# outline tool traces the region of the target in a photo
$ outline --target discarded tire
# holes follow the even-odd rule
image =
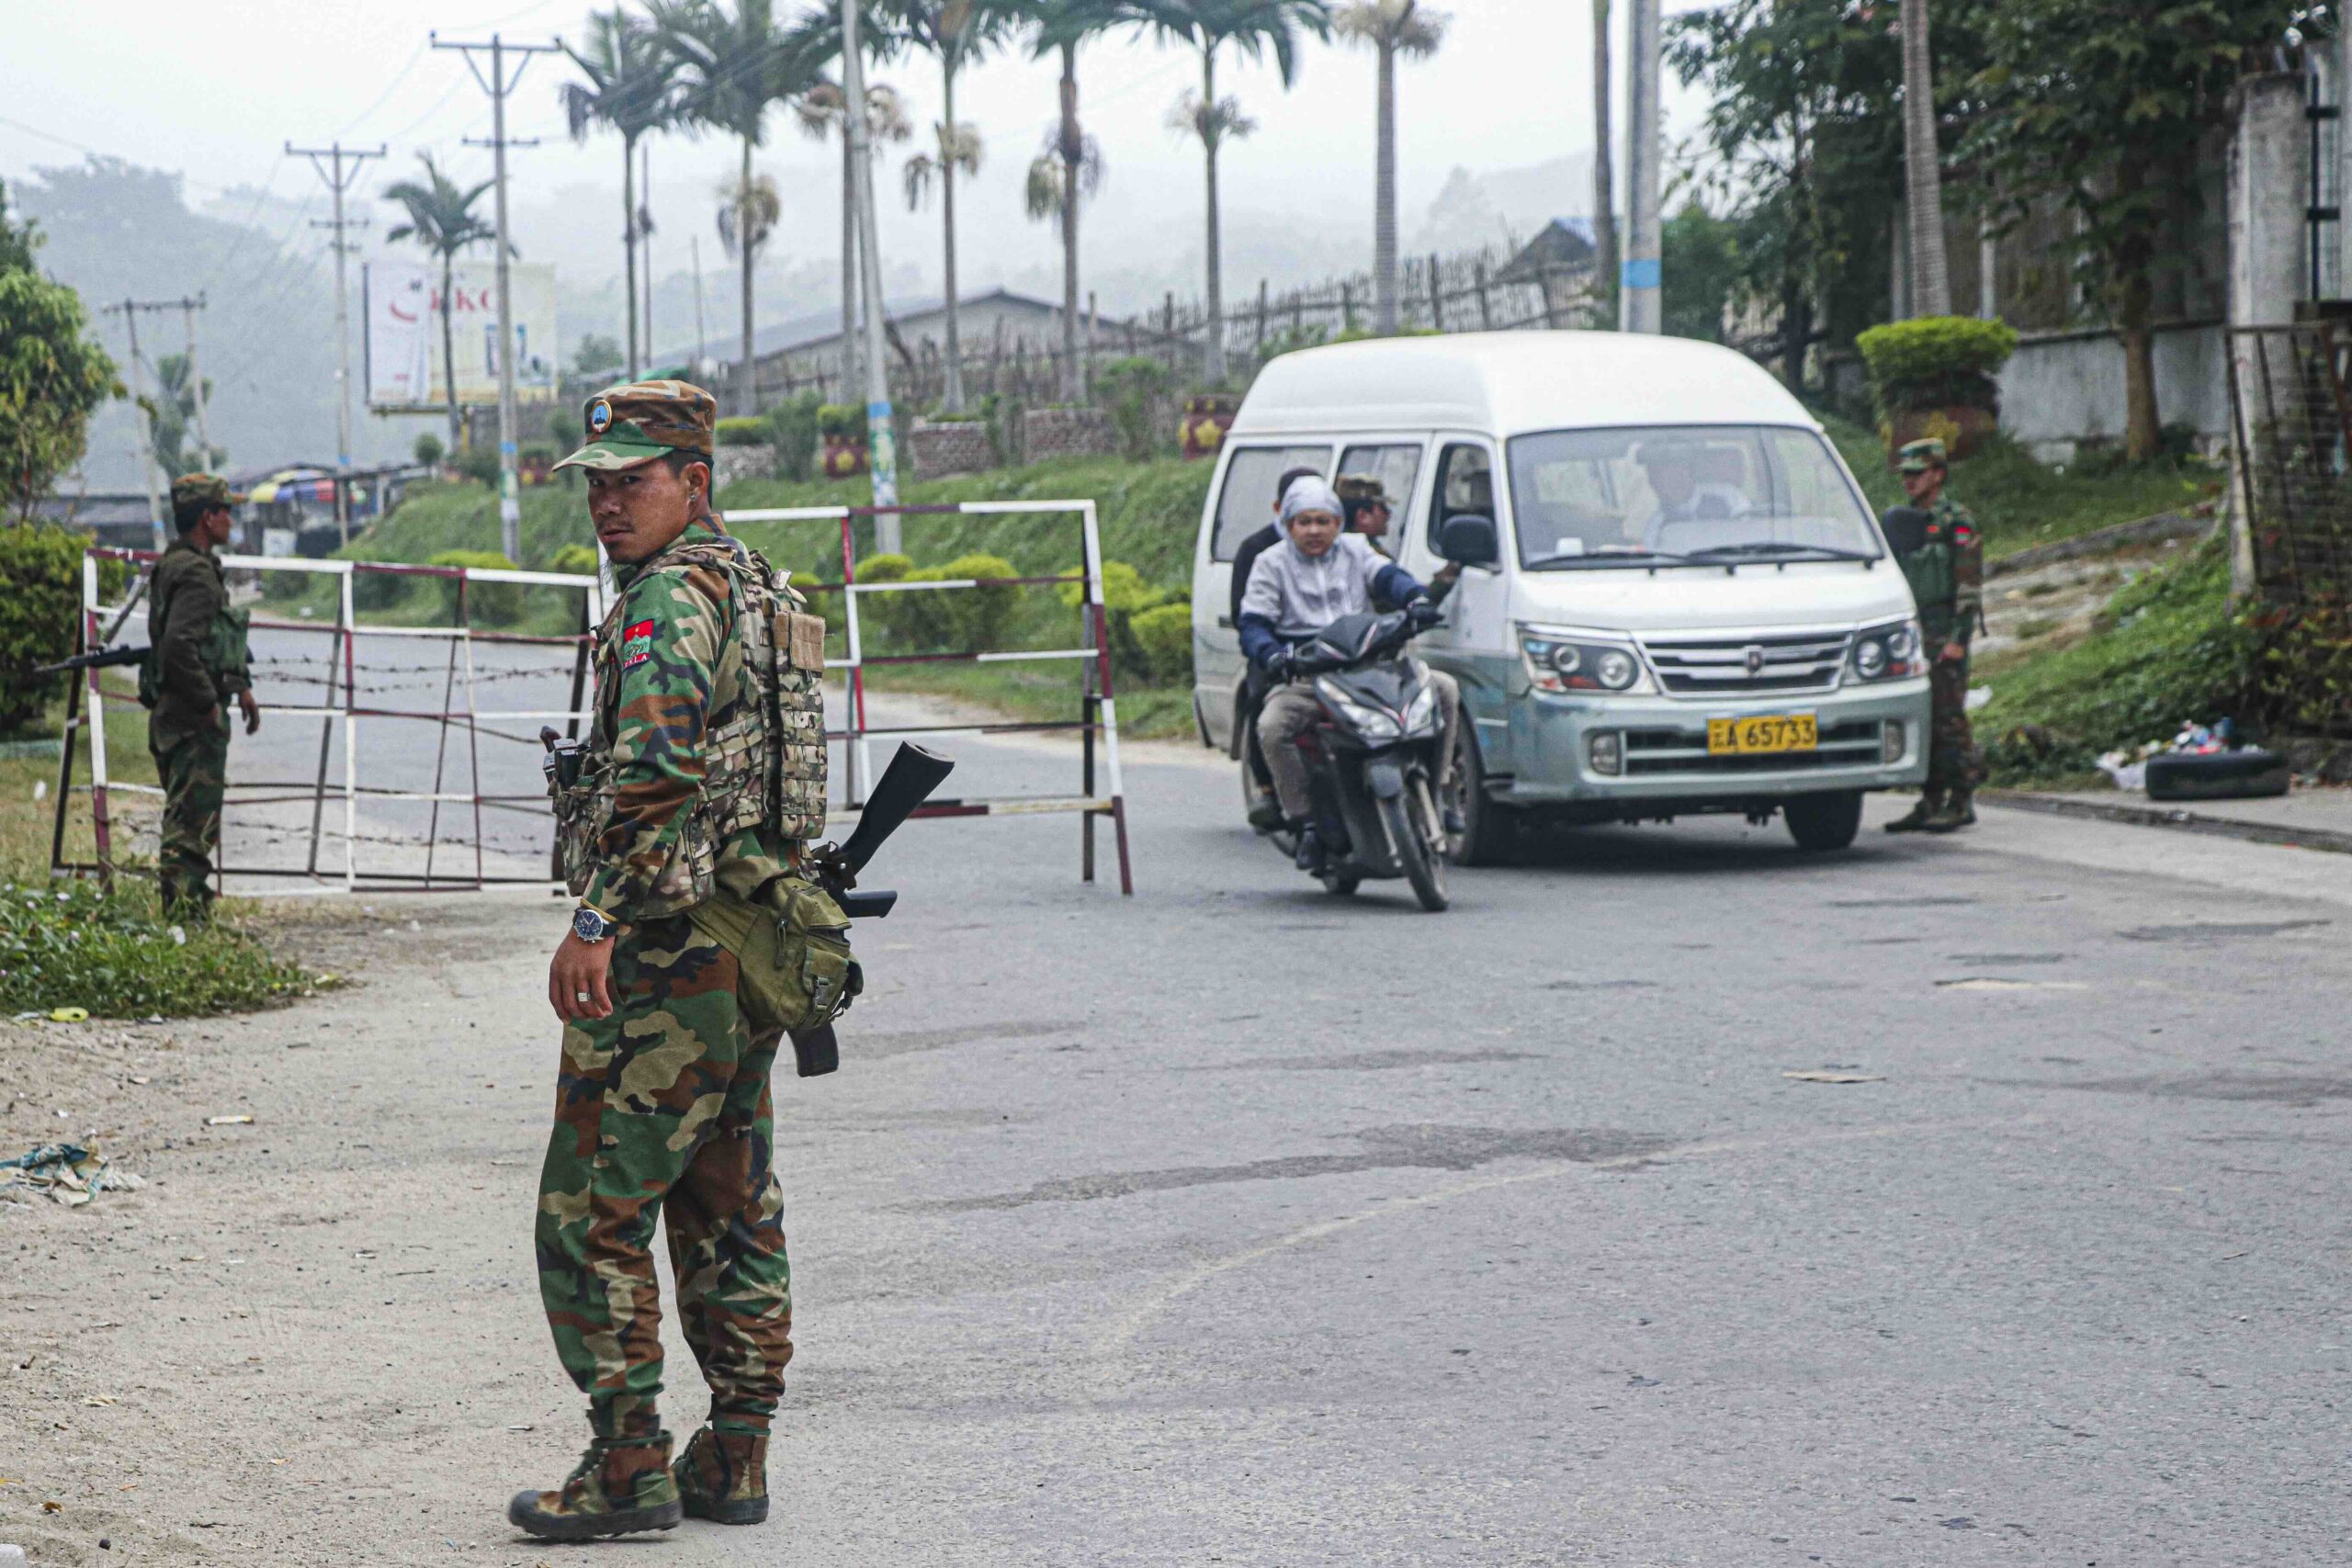
[[[2199,754],[2168,753],[2150,757],[2145,764],[2144,785],[2151,800],[2204,800],[2274,796],[2288,794],[2291,775],[2286,758],[2266,750],[2249,748],[2233,751]]]

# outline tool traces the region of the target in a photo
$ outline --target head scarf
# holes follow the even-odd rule
[[[1286,534],[1294,520],[1302,513],[1315,512],[1327,513],[1338,520],[1344,517],[1342,505],[1331,486],[1319,477],[1310,475],[1295,479],[1283,496],[1281,520]]]

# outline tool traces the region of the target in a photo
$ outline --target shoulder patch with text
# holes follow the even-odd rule
[[[620,667],[625,671],[647,660],[650,656],[655,627],[654,620],[647,619],[625,626],[621,648]]]

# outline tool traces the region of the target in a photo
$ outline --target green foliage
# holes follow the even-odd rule
[[[523,605],[523,586],[515,583],[475,582],[464,585],[469,624],[492,626],[510,626],[519,619]],[[458,549],[440,551],[430,558],[429,565],[480,570],[515,570],[515,563],[495,551]],[[458,579],[440,579],[444,611],[454,618],[457,613],[460,584]]]
[[[822,436],[861,441],[866,440],[868,435],[868,421],[866,410],[861,405],[839,404],[821,404],[817,412],[819,432]]]
[[[355,613],[375,613],[387,611],[406,603],[416,580],[402,573],[356,571],[352,579],[352,597]],[[304,581],[306,574],[282,572],[268,574],[264,582],[281,578],[287,580],[288,599],[300,599],[316,585]]]
[[[1095,373],[1094,389],[1100,403],[1111,415],[1124,456],[1133,461],[1146,461],[1159,454],[1167,438],[1154,427],[1157,413],[1168,392],[1170,379],[1167,367],[1144,356],[1130,356],[1113,361]]]
[[[575,353],[574,373],[583,377],[598,376],[620,370],[625,363],[619,342],[612,336],[590,333],[584,334]]]
[[[2092,636],[2065,649],[2031,658],[1987,660],[1981,670],[1995,695],[1976,721],[1979,733],[1995,739],[1986,752],[1997,783],[2046,781],[2081,773],[2102,752],[2170,737],[2183,722],[2246,716],[2255,705],[2249,692],[2256,640],[2233,616],[2228,604],[2229,568],[2225,547],[2217,539],[2178,560],[2148,570],[2119,591],[2098,616]]]
[[[476,483],[496,487],[499,474],[499,459],[495,447],[486,444],[461,451],[454,458],[451,465],[460,476]]]
[[[1193,642],[1192,608],[1188,603],[1180,602],[1160,604],[1135,615],[1129,624],[1145,676],[1157,684],[1190,684],[1193,678]]]
[[[413,456],[417,463],[430,467],[438,465],[447,452],[446,446],[438,435],[429,431],[419,434],[413,446]]]
[[[1154,657],[1137,626],[1140,619],[1167,608],[1182,609],[1189,627],[1190,604],[1182,592],[1159,588],[1147,581],[1134,567],[1121,560],[1105,560],[1102,569],[1103,607],[1114,671],[1130,679],[1156,679]],[[1064,605],[1075,608],[1084,603],[1083,585],[1075,580],[1055,590]],[[1189,630],[1185,656],[1189,662]]]
[[[1992,409],[1997,405],[1993,377],[2014,352],[2018,334],[2006,321],[1948,315],[1884,323],[1858,333],[1854,343],[1865,362],[1880,410],[1886,413],[1916,409],[1961,407]]]
[[[558,453],[551,445],[545,443],[530,443],[520,446],[518,449],[518,460],[524,464],[541,463],[551,465],[557,458]]]
[[[715,437],[717,446],[731,447],[752,447],[767,444],[774,438],[769,420],[755,416],[742,416],[718,419],[715,425]]]
[[[2278,728],[2298,734],[2341,736],[2352,731],[2352,606],[2339,596],[2312,602],[2257,605],[2245,619],[2254,639],[2253,699],[2260,717]]]
[[[43,886],[0,879],[0,1009],[10,1012],[78,1006],[99,1017],[187,1016],[254,1008],[304,993],[314,982],[298,967],[278,960],[227,919],[192,926],[167,921],[158,910],[152,886],[124,878],[110,894],[91,881]]]
[[[36,253],[43,243],[38,225],[29,220],[13,223],[7,216],[6,190],[5,182],[0,182],[0,272],[34,270]]]
[[[543,569],[550,572],[592,577],[597,576],[600,565],[598,553],[594,547],[574,542],[561,545],[547,558]]]
[[[770,438],[775,449],[778,479],[792,483],[806,483],[815,472],[820,437],[820,396],[812,389],[798,394],[775,406],[769,412]]]
[[[86,318],[80,297],[73,289],[29,270],[0,270],[0,498],[13,513],[25,514],[51,489],[55,477],[78,465],[85,449],[89,419],[101,401],[122,393],[111,359],[85,333]]]
[[[862,583],[881,583],[905,581],[913,570],[912,558],[903,553],[881,553],[857,562],[857,580]]]
[[[35,681],[28,673],[32,667],[71,656],[77,649],[82,596],[82,564],[89,540],[80,533],[46,523],[0,526],[0,733],[21,734],[39,719],[51,702],[64,694],[67,675]],[[121,593],[128,571],[122,562],[107,560],[100,564],[102,592],[110,599]]]
[[[1739,225],[1731,220],[1712,215],[1699,200],[1691,199],[1662,226],[1662,322],[1665,334],[1716,343],[1724,342],[1724,316],[1741,289]]]

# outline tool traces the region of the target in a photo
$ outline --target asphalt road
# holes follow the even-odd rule
[[[873,989],[843,1025],[845,1069],[778,1092],[800,1347],[772,1467],[777,1517],[755,1530],[695,1525],[614,1558],[685,1563],[1295,1564],[2229,1564],[2344,1562],[2347,1015],[2352,893],[2335,857],[1994,812],[1973,835],[1802,859],[1780,831],[1716,821],[1562,835],[1526,868],[1454,874],[1453,911],[1421,915],[1400,883],[1331,898],[1241,830],[1227,772],[1170,754],[1131,763],[1138,896],[1080,885],[1069,818],[917,823],[876,867],[901,910],[859,935]],[[556,1052],[540,990],[558,907],[508,897],[400,904],[358,990],[187,1041],[174,1146],[140,1155],[158,1187],[29,1219],[62,1262],[0,1287],[0,1312],[67,1314],[109,1267],[153,1292],[130,1331],[59,1334],[48,1384],[6,1383],[33,1428],[54,1409],[75,1427],[0,1464],[40,1485],[145,1483],[112,1527],[147,1555],[73,1557],[65,1525],[0,1508],[0,1529],[48,1530],[54,1561],[381,1562],[579,1561],[514,1538],[500,1520],[507,1492],[560,1477],[582,1432],[537,1315],[527,1230]],[[1074,753],[956,741],[962,791],[1069,789]],[[697,1375],[673,1337],[673,1424],[701,1415]],[[214,1106],[254,1112],[255,1128],[197,1127]]]

